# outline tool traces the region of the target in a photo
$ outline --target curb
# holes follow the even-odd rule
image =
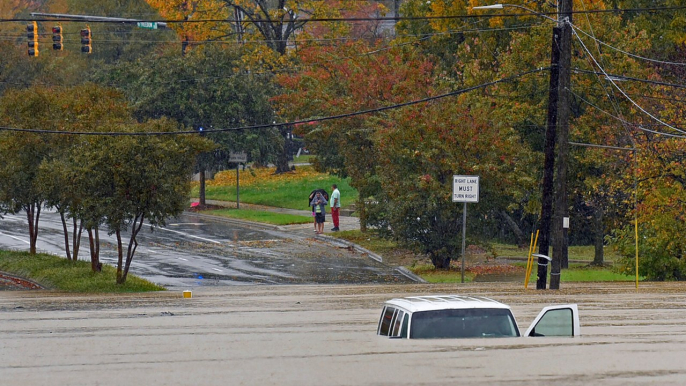
[[[37,287],[39,287],[36,289],[44,290],[48,289],[47,287],[37,282],[8,272],[2,271],[0,271],[0,276],[3,276],[7,278],[19,280],[19,281],[23,281],[36,286]]]
[[[428,282],[419,276],[413,273],[406,268],[402,266],[398,266],[397,268],[396,266],[396,272],[397,271],[409,279],[419,283],[428,283]]]
[[[331,244],[337,245],[336,244],[352,248],[356,251],[362,254],[365,254],[372,259],[378,262],[382,263],[383,261],[381,256],[362,247],[356,244],[346,240],[320,234],[315,236],[315,238],[323,240]]]

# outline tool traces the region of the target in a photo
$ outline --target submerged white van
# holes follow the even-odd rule
[[[437,295],[433,296],[419,296],[394,299],[385,301],[377,329],[377,335],[393,338],[413,339],[511,337],[521,337],[518,326],[509,306],[491,299],[479,296],[447,295]],[[577,304],[544,307],[523,336],[537,336],[572,337],[581,336]]]

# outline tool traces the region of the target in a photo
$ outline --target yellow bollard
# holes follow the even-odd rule
[[[183,298],[192,298],[192,292],[190,290],[187,290],[183,291]]]
[[[536,236],[530,248],[530,250],[527,263],[527,269],[525,281],[525,289],[527,289],[529,280],[533,266],[533,253],[532,255],[533,249],[537,244],[538,239],[539,235],[539,230],[536,231]]]
[[[531,262],[532,251],[534,239],[534,233],[532,232],[531,234],[529,251],[527,257],[527,263],[525,273],[525,289],[527,289],[528,285],[529,277],[529,273]]]

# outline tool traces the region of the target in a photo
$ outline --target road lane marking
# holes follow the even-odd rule
[[[157,228],[159,229],[183,235],[189,237],[199,239],[205,241],[214,243],[219,244],[221,244],[221,242],[197,236],[192,235],[187,233],[169,229],[161,227]]]
[[[30,242],[24,239],[17,237],[2,233],[1,231],[0,234],[0,235],[9,237],[10,238],[23,242],[27,244],[30,244]]]
[[[219,272],[224,272],[222,270],[215,268],[211,268],[211,269]]]
[[[178,259],[184,261],[189,261],[187,259],[183,258],[179,258],[181,257],[177,258]]]

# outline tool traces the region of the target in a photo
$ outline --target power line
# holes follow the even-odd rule
[[[262,23],[279,23],[298,22],[302,23],[311,22],[356,22],[379,21],[419,21],[464,19],[483,18],[532,16],[527,14],[508,14],[486,14],[431,16],[405,16],[383,17],[352,17],[330,18],[312,18],[275,20],[269,19],[206,19],[184,20],[162,20],[158,19],[140,20],[136,20],[135,22],[151,22],[175,24],[212,23],[249,23],[253,24]],[[616,14],[625,13],[651,12],[672,11],[686,9],[686,6],[672,6],[670,7],[654,7],[622,9],[609,9],[574,11],[568,13],[575,14],[614,13]],[[54,22],[58,21],[63,22],[81,22],[114,24],[129,24],[134,22],[129,21],[90,20],[62,18],[60,19],[51,18],[47,19],[40,19],[15,18],[11,19],[0,19],[0,23],[9,22]],[[541,12],[536,15],[553,16],[558,16],[557,12]]]
[[[580,73],[600,75],[604,75],[609,78],[615,79],[619,79],[639,82],[658,85],[663,86],[679,88],[686,88],[686,85],[682,84],[671,83],[631,77],[620,75],[613,74],[609,74],[605,72],[597,72],[588,70],[584,70],[579,68],[574,68],[573,71]]]
[[[549,67],[542,67],[511,76],[474,86],[439,95],[416,100],[393,105],[325,117],[274,124],[265,124],[241,127],[218,129],[211,129],[203,131],[203,133],[215,133],[242,130],[250,130],[270,128],[276,128],[301,124],[316,123],[376,113],[433,101],[452,96],[456,96],[465,93],[497,84],[510,81],[528,75],[535,73],[549,70]],[[53,130],[27,129],[0,126],[0,130],[16,132],[23,132],[43,134],[83,135],[98,136],[146,136],[167,135],[198,134],[198,131],[150,132],[73,132]]]
[[[647,129],[640,124],[630,122],[620,117],[616,116],[605,110],[601,108],[595,104],[589,101],[580,95],[571,91],[572,94],[577,98],[592,107],[604,114],[624,124],[626,124],[636,128],[641,131],[648,132],[653,134],[662,135],[675,138],[686,138],[686,135],[681,135],[668,133]],[[663,124],[658,126],[664,126]]]
[[[600,44],[631,57],[642,60],[662,64],[675,65],[682,66],[686,66],[686,63],[682,62],[673,62],[655,59],[645,57],[622,50],[596,38],[596,37],[590,35],[579,27],[572,24],[573,29],[574,28],[583,34],[594,40],[595,42]]]
[[[629,101],[641,111],[648,116],[654,120],[673,130],[681,133],[686,135],[686,131],[677,128],[663,121],[646,110],[638,104],[624,92],[609,75],[598,62],[591,52],[585,45],[583,41],[580,37],[576,32],[574,28],[570,29],[574,35],[579,41],[583,48],[588,54],[593,61],[606,77],[609,82]]]

